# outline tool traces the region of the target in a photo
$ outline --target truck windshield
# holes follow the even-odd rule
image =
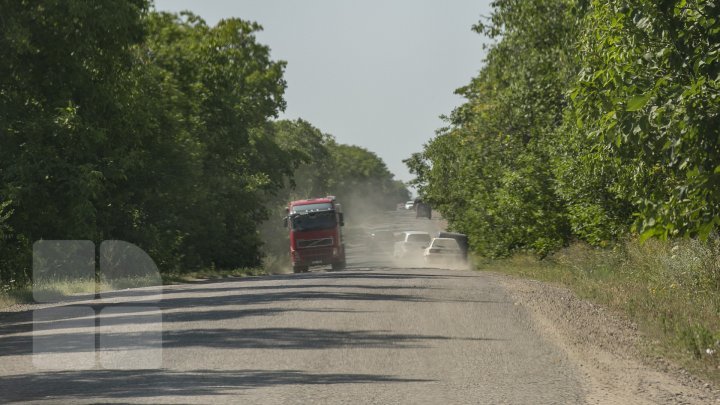
[[[333,209],[331,203],[316,203],[314,204],[297,205],[292,207],[292,213],[302,213],[312,211],[324,211]]]
[[[291,215],[292,229],[296,231],[306,231],[328,229],[336,228],[337,224],[335,210],[331,211],[309,212]]]

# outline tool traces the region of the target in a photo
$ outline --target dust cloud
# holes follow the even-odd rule
[[[403,205],[389,209],[379,209],[372,201],[362,204],[363,199],[357,199],[353,205],[349,205],[345,215],[346,223],[344,231],[348,268],[430,268],[463,269],[469,268],[468,263],[462,259],[451,259],[437,260],[427,263],[423,256],[423,247],[427,247],[429,243],[424,243],[408,251],[407,255],[403,257],[396,257],[395,244],[400,233],[407,231],[414,231],[427,232],[431,238],[437,237],[438,233],[447,229],[447,223],[438,212],[433,212],[432,219],[422,217],[417,219],[414,209],[407,210]]]
[[[382,204],[370,196],[354,195],[349,198],[337,195],[345,220],[345,226],[341,229],[345,246],[347,269],[374,268],[426,268],[466,269],[470,266],[464,259],[438,259],[428,263],[423,256],[423,247],[427,247],[429,243],[424,243],[409,251],[404,258],[395,257],[395,245],[397,234],[407,231],[416,231],[427,232],[431,238],[437,237],[438,233],[446,230],[447,224],[438,212],[433,212],[432,219],[424,218],[417,218],[414,209],[406,210],[403,204]],[[282,219],[285,214],[284,208],[273,213],[272,219],[261,225],[260,234],[264,241],[265,267],[271,274],[291,273],[288,230],[284,228]],[[311,267],[311,271],[330,271],[330,266]]]

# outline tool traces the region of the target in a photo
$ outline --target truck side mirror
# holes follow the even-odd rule
[[[339,213],[339,222],[340,226],[344,226],[344,215],[343,213]]]
[[[283,225],[286,229],[288,226],[288,218],[287,216],[283,218]]]

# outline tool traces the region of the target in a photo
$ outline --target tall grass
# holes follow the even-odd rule
[[[253,276],[256,276],[268,274],[267,270],[263,267],[253,268],[221,269],[212,267],[201,270],[187,272],[162,274],[163,284],[168,284],[185,283],[200,280],[205,280],[229,278]]]
[[[668,241],[651,240],[641,243],[634,239],[628,240],[610,249],[597,249],[581,244],[574,244],[541,261],[529,256],[520,255],[506,260],[481,262],[479,267],[547,281],[560,282],[572,288],[580,296],[606,305],[627,314],[655,344],[651,347],[653,351],[715,381],[720,381],[720,239],[714,237],[706,241],[687,239]]]
[[[164,284],[184,283],[199,280],[252,276],[268,274],[267,268],[254,268],[220,269],[212,267],[206,269],[190,272],[162,274],[162,281],[155,276],[139,277],[128,277],[109,280],[102,278],[98,281],[91,279],[44,279],[31,285],[21,285],[11,284],[0,286],[0,309],[9,307],[18,304],[27,304],[36,303],[35,299],[39,297],[44,302],[58,302],[74,298],[93,295],[97,293],[132,288],[139,288]],[[275,263],[274,268],[280,265]]]
[[[17,288],[10,290],[0,291],[0,309],[10,307],[17,304],[28,303],[32,302],[32,293],[30,289],[24,288]]]

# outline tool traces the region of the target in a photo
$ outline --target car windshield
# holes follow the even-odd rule
[[[408,235],[407,240],[409,242],[417,242],[419,243],[430,242],[431,238],[430,238],[429,234],[412,234]]]
[[[292,213],[302,213],[310,211],[323,211],[330,210],[333,208],[331,203],[317,203],[313,204],[297,205],[292,207]]]
[[[336,215],[334,210],[330,211],[307,212],[291,215],[292,229],[296,231],[306,231],[328,229],[336,228],[337,224]]]
[[[432,245],[433,248],[456,249],[459,248],[456,240],[452,239],[443,239],[437,238],[433,240]]]

